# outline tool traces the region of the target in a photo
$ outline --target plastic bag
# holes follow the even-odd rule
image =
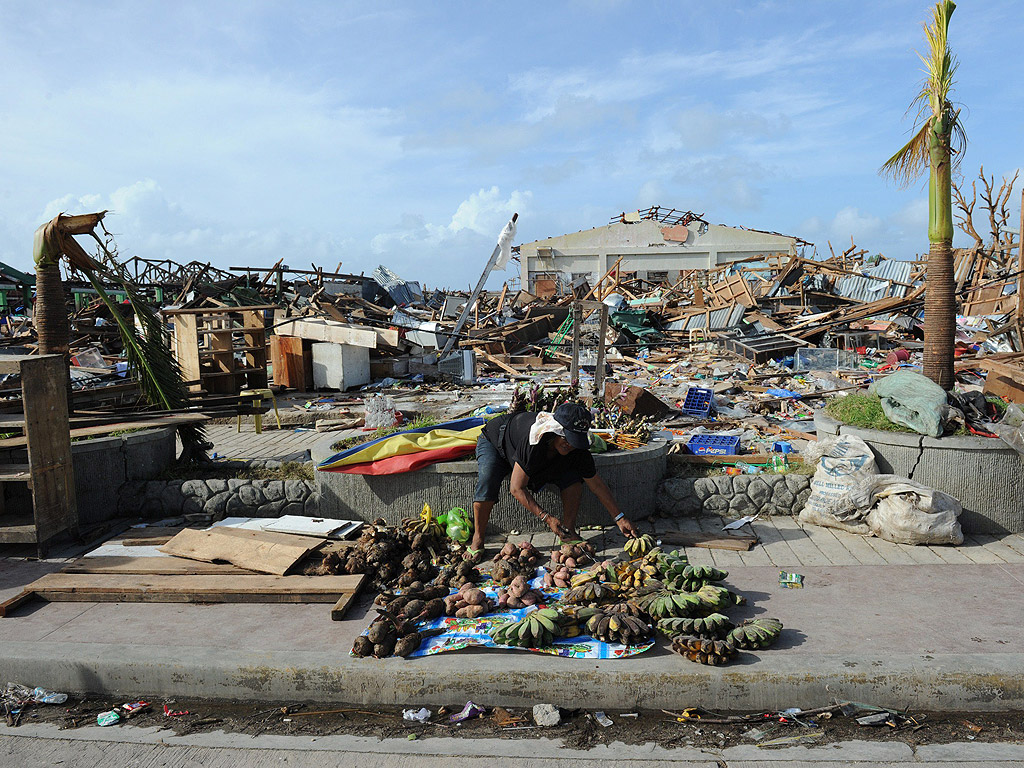
[[[883,411],[890,421],[914,430],[919,433],[933,437],[940,437],[943,433],[943,416],[947,398],[946,392],[931,380],[920,374],[907,371],[901,371],[873,382],[869,388],[869,393],[875,394],[880,398]]]
[[[1007,408],[1000,423],[987,426],[1001,439],[1024,457],[1024,411],[1017,404],[1011,404]]]
[[[868,526],[862,519],[866,512],[851,511],[846,503],[849,492],[877,474],[877,466],[871,449],[861,438],[850,435],[842,435],[819,442],[815,449],[821,452],[816,472],[811,482],[811,493],[798,518],[800,522],[841,529],[852,533],[865,534],[871,533]]]
[[[888,541],[905,544],[963,544],[963,535],[958,519],[962,509],[960,502],[947,494],[898,475],[880,474],[868,480],[851,492],[849,503],[861,509],[869,509],[865,521],[873,534]]]

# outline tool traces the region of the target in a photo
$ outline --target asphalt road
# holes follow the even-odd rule
[[[178,737],[155,728],[111,729],[84,727],[70,733],[48,724],[25,724],[14,730],[0,725],[0,765],[15,768],[82,766],[90,768],[174,768],[197,765],[206,768],[261,768],[293,765],[305,768],[352,766],[359,768],[453,768],[457,767],[550,768],[554,763],[561,767],[627,768],[631,766],[675,766],[685,768],[825,768],[854,766],[860,768],[913,765],[985,768],[1024,766],[1024,744],[984,743],[932,744],[914,747],[900,743],[851,741],[816,747],[795,747],[767,750],[751,745],[726,748],[720,751],[663,748],[653,745],[629,746],[617,743],[584,751],[565,749],[556,739],[523,740],[436,738],[415,741],[352,736],[310,737],[209,733]]]

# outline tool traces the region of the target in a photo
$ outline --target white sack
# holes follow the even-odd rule
[[[869,505],[861,510],[848,504],[847,499],[849,492],[877,474],[877,466],[871,449],[861,438],[850,435],[842,435],[819,442],[818,450],[822,452],[811,485],[811,493],[798,518],[800,522],[835,528],[864,535],[870,534],[870,529],[863,519],[867,513]]]

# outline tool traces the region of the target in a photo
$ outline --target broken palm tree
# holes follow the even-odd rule
[[[138,380],[145,400],[159,410],[174,411],[188,409],[189,400],[179,367],[170,350],[161,322],[152,307],[141,297],[134,284],[118,263],[112,237],[102,224],[106,211],[76,216],[61,214],[37,229],[34,237],[33,256],[37,271],[37,324],[40,353],[68,355],[69,334],[63,284],[60,273],[60,259],[65,257],[69,268],[82,272],[110,312],[118,327],[130,373]],[[184,423],[177,427],[183,446],[182,460],[189,461],[199,458],[208,447],[202,427],[195,423]],[[119,305],[107,292],[108,285],[125,294],[136,319],[134,324],[122,313]],[[90,235],[97,243],[103,263],[91,257],[75,239],[75,235]],[[95,232],[98,225],[104,233],[103,239]]]

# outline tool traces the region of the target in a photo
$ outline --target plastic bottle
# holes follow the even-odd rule
[[[62,704],[66,702],[68,698],[68,694],[49,691],[41,687],[36,687],[32,692],[32,700],[37,703],[48,704]]]
[[[744,474],[758,474],[762,472],[762,468],[746,463],[747,462],[737,461],[734,466],[737,468],[741,469]]]

